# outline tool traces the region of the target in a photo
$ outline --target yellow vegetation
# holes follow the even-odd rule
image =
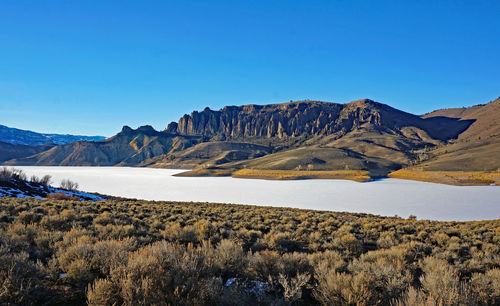
[[[370,179],[370,177],[367,171],[357,170],[346,170],[324,171],[309,171],[287,170],[271,170],[249,169],[242,169],[232,173],[232,177],[243,178],[255,178],[268,179],[283,180],[306,179],[346,179],[360,182],[364,182]]]
[[[472,171],[467,172],[465,171],[428,171],[412,169],[403,169],[392,172],[388,176],[392,178],[396,178],[438,183],[454,185],[489,185],[491,184],[500,185],[500,172]]]
[[[176,176],[195,177],[202,176],[230,176],[231,174],[231,170],[225,169],[209,169],[203,168],[205,169],[197,169],[184,172],[173,175]]]

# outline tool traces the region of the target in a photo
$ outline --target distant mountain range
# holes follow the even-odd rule
[[[27,130],[23,130],[15,128],[11,128],[0,124],[0,142],[8,143],[12,144],[31,145],[29,146],[44,145],[50,143],[58,145],[66,144],[78,141],[100,141],[106,138],[102,136],[92,136],[70,135],[39,133]]]
[[[230,174],[238,169],[284,170],[367,170],[372,177],[384,176],[391,171],[411,165],[418,165],[429,170],[497,170],[500,165],[500,99],[488,103],[467,108],[438,110],[422,116],[414,115],[368,99],[343,104],[315,101],[298,101],[280,104],[260,105],[228,106],[216,111],[208,108],[185,115],[176,122],[170,123],[164,131],[156,131],[150,126],[144,126],[134,130],[126,126],[117,135],[102,141],[75,142],[43,148],[39,147],[19,149],[19,157],[3,158],[6,165],[137,166],[206,169],[216,173]]]

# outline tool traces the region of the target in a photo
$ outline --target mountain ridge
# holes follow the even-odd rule
[[[6,143],[26,145],[44,145],[50,143],[57,144],[55,145],[65,144],[77,141],[100,141],[106,138],[103,136],[85,136],[79,135],[61,134],[39,133],[28,130],[24,130],[16,128],[13,128],[2,125],[0,125],[0,141]]]
[[[170,122],[165,130],[159,131],[148,125],[135,129],[125,126],[116,135],[99,142],[78,142],[54,147],[31,156],[6,161],[7,165],[62,165],[137,166],[204,169],[203,173],[231,173],[239,169],[282,170],[295,171],[358,170],[369,171],[372,177],[383,177],[392,171],[431,160],[442,154],[439,150],[454,143],[464,143],[464,135],[482,135],[497,144],[496,138],[490,139],[496,130],[488,121],[495,123],[496,113],[500,118],[500,102],[495,101],[459,112],[439,110],[420,116],[399,110],[388,105],[368,99],[362,99],[343,104],[320,101],[293,101],[280,104],[227,106],[215,111],[208,108],[183,115],[177,122]],[[488,156],[488,170],[500,162],[494,157],[480,151],[481,156]]]

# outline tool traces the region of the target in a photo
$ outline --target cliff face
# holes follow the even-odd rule
[[[291,136],[321,134],[330,134],[336,131],[333,123],[339,118],[342,105],[330,103],[314,102],[298,102],[276,105],[264,105],[228,106],[218,111],[214,111],[207,108],[201,112],[194,112],[190,115],[184,115],[178,122],[176,131],[180,134],[189,135],[220,136],[226,138],[249,137],[276,137],[280,138]]]
[[[189,115],[184,115],[178,123],[172,122],[167,128],[168,132],[184,135],[201,135],[211,137],[217,136],[224,139],[254,137],[267,138],[277,138],[296,137],[304,135],[311,136],[343,135],[358,128],[367,126],[384,131],[396,131],[408,126],[419,128],[438,139],[454,138],[460,129],[457,125],[453,132],[440,136],[435,124],[428,124],[426,120],[414,115],[397,110],[389,106],[366,99],[345,104],[341,104],[312,101],[300,101],[281,104],[262,105],[228,106],[218,111],[214,111],[207,108],[200,112],[195,111]]]

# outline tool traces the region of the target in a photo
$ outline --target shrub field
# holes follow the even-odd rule
[[[473,222],[436,222],[424,220],[392,218],[371,215],[238,205],[195,203],[176,203],[114,199],[98,202],[86,202],[67,199],[0,198],[0,303],[27,305],[271,305],[500,305],[500,220]]]

